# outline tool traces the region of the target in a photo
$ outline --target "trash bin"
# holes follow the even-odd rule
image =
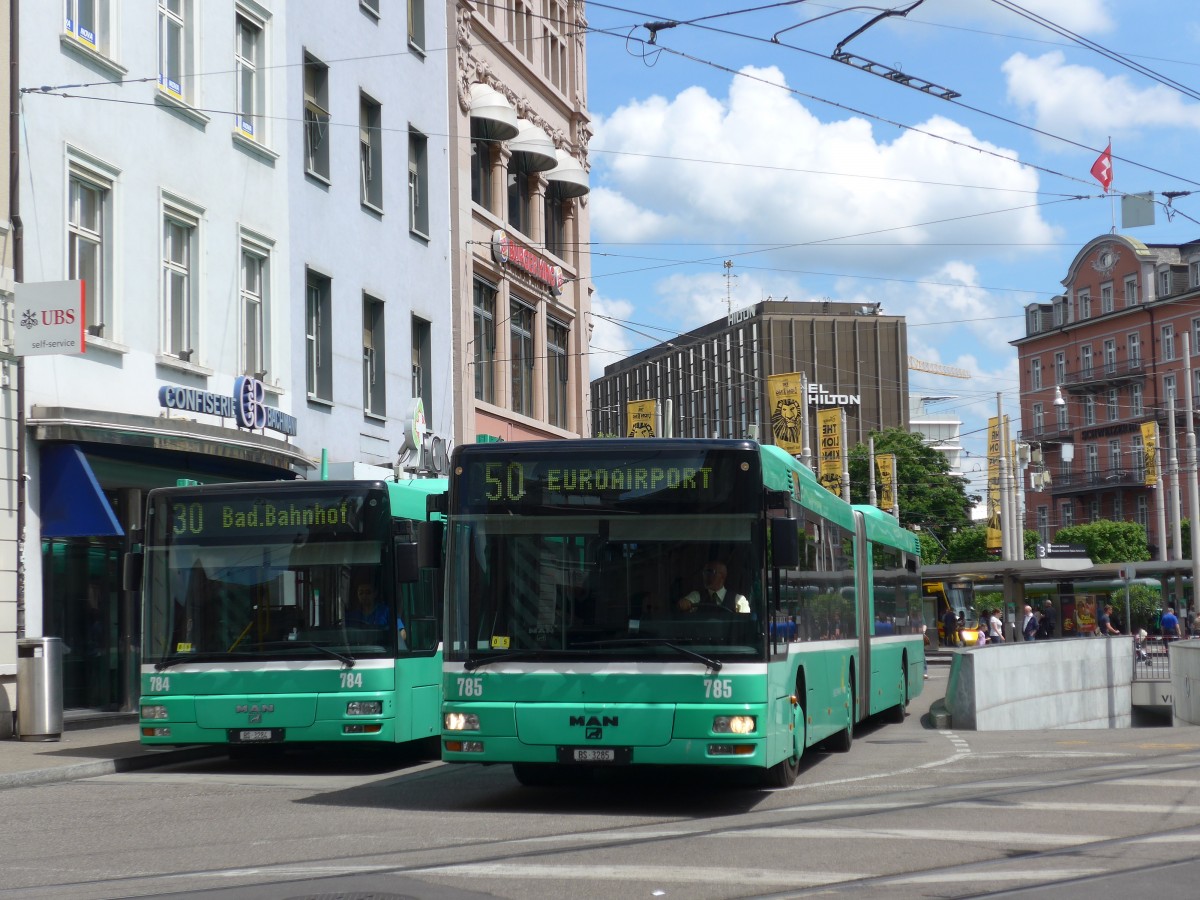
[[[63,646],[61,638],[53,637],[22,638],[17,641],[17,672],[16,711],[18,737],[23,741],[60,741],[63,728]]]

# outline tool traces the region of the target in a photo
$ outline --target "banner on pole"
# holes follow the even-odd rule
[[[819,459],[819,479],[822,485],[836,495],[841,495],[842,453],[842,437],[841,420],[843,411],[838,407],[818,411],[817,416],[820,446]]]
[[[1141,424],[1141,431],[1143,450],[1144,470],[1145,474],[1144,485],[1148,487],[1155,487],[1158,482],[1157,457],[1158,445],[1158,431],[1157,422],[1147,422]]]
[[[657,400],[642,400],[640,401],[630,401],[626,403],[628,427],[627,436],[635,438],[652,438],[656,436],[655,422]]]
[[[785,373],[767,376],[768,401],[771,411],[770,418],[774,443],[793,456],[800,455],[803,451],[802,427],[803,403],[801,373]]]
[[[888,453],[876,455],[876,464],[881,484],[881,488],[878,505],[880,509],[891,511],[895,505],[895,500],[893,492],[893,482],[895,470],[895,453]]]
[[[987,551],[1001,551],[1003,547],[1000,504],[1000,462],[1001,448],[1000,421],[998,417],[989,417],[988,422],[988,460],[986,546]]]

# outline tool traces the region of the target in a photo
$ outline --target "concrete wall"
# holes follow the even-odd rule
[[[1200,724],[1200,638],[1171,643],[1169,648],[1170,660],[1171,683],[1174,706],[1174,716],[1177,723],[1195,725]]]
[[[1003,644],[955,652],[945,702],[954,728],[987,731],[1027,729],[1114,728],[1131,727],[1132,642],[1127,639],[1067,639],[1061,640]],[[1196,670],[1200,674],[1200,653]]]

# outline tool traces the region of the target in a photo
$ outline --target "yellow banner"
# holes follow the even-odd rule
[[[1156,486],[1158,481],[1157,457],[1158,441],[1157,422],[1141,423],[1141,429],[1144,457],[1145,486],[1150,487]]]
[[[879,508],[890,511],[895,507],[895,501],[892,489],[895,469],[895,454],[890,453],[886,454],[878,454],[875,459],[881,485],[878,504]]]
[[[641,438],[652,438],[656,436],[655,422],[656,418],[656,400],[627,401],[628,437]]]
[[[841,419],[843,412],[839,407],[817,411],[817,417],[819,440],[819,481],[831,492],[840,496],[841,492],[842,457],[842,438]]]
[[[1000,516],[1000,464],[1001,447],[1000,424],[998,417],[991,417],[988,421],[988,460],[986,546],[988,550],[1001,550],[1003,545]]]
[[[803,386],[801,373],[787,373],[767,376],[768,401],[771,411],[771,426],[775,444],[793,456],[803,454],[802,426],[802,419],[804,407],[802,392]]]

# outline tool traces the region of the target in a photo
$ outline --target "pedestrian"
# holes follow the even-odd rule
[[[1041,640],[1050,639],[1055,637],[1057,632],[1057,627],[1056,616],[1052,600],[1046,599],[1043,604],[1043,608],[1041,614],[1036,633],[1036,639]]]
[[[948,647],[959,646],[958,620],[953,610],[948,606],[942,615],[941,622],[943,634],[943,644]]]
[[[993,609],[990,613],[987,624],[988,636],[989,643],[1004,643],[1003,626],[999,609]]]
[[[924,643],[927,648],[929,644],[929,640],[927,632],[927,627],[923,622],[919,626],[920,633],[922,634]],[[923,652],[924,664],[924,669],[923,676],[924,680],[928,680],[928,652]]]
[[[1024,617],[1022,625],[1022,636],[1025,641],[1031,641],[1035,639],[1038,627],[1038,619],[1030,605],[1024,606]]]
[[[1113,615],[1113,608],[1111,604],[1105,604],[1102,612],[1098,619],[1097,626],[1097,632],[1107,638],[1111,635],[1119,635],[1121,632],[1114,627],[1112,619]]]
[[[1181,636],[1179,620],[1175,613],[1174,608],[1168,608],[1161,618],[1160,624],[1163,642],[1165,647],[1172,640],[1179,639]]]

